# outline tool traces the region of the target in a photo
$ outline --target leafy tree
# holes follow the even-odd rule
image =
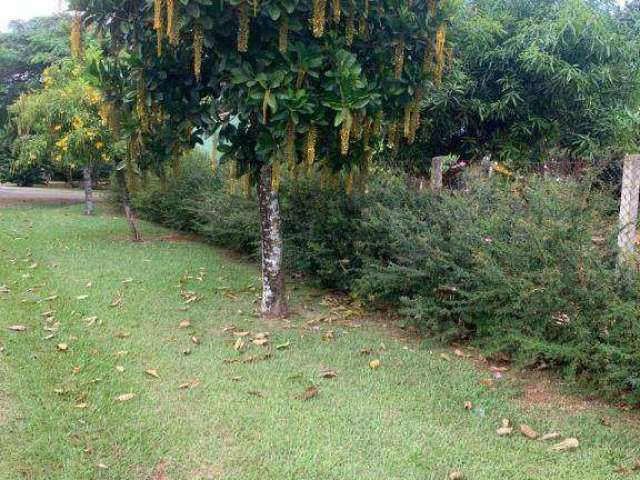
[[[428,157],[438,154],[457,153],[467,158],[478,158],[489,153],[513,167],[539,166],[553,158],[584,161],[610,158],[616,154],[636,148],[639,123],[640,81],[638,62],[639,37],[621,20],[613,4],[607,1],[572,0],[472,0],[454,18],[451,30],[455,45],[455,59],[442,88],[425,95],[423,116],[427,118],[414,149],[406,149],[405,155]]]
[[[7,108],[24,92],[39,88],[43,71],[57,61],[69,56],[69,21],[67,16],[40,17],[27,21],[16,21],[10,23],[8,32],[0,32],[0,177],[21,184],[30,184],[41,180],[45,170],[54,170],[53,165],[40,164],[31,168],[13,172],[10,167],[11,157],[11,146],[14,139],[7,125]]]
[[[84,12],[84,19],[110,34],[113,52],[123,45],[142,62],[138,78],[144,82],[145,105],[157,108],[173,126],[172,132],[184,132],[184,126],[193,138],[222,126],[220,134],[224,149],[223,162],[232,162],[231,169],[248,184],[257,186],[261,223],[263,293],[261,311],[264,318],[286,315],[288,310],[282,268],[282,242],[278,193],[281,168],[286,167],[292,172],[320,170],[327,174],[343,173],[348,191],[357,177],[365,175],[372,156],[388,146],[396,148],[403,136],[411,142],[420,123],[419,101],[441,78],[444,66],[449,3],[436,1],[364,0],[331,0],[301,0],[225,1],[199,0],[124,0],[72,0],[72,6]]]
[[[81,169],[83,173],[86,202],[85,214],[92,215],[95,207],[92,194],[92,179],[94,170],[97,165],[108,162],[111,154],[110,150],[117,146],[113,144],[111,132],[106,126],[105,113],[101,110],[102,100],[100,91],[89,83],[80,64],[70,61],[65,61],[59,65],[53,66],[45,70],[43,77],[44,88],[39,91],[22,95],[9,109],[17,135],[14,143],[15,167],[19,168],[27,166],[41,164],[52,159],[58,166],[73,169]]]

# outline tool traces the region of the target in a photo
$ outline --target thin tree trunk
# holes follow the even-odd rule
[[[283,247],[278,193],[272,187],[272,167],[268,165],[262,168],[258,188],[259,205],[261,229],[262,271],[262,288],[261,317],[266,318],[282,318],[289,314],[285,288],[284,274],[282,269],[283,257]]]
[[[95,211],[95,202],[93,196],[92,166],[83,166],[83,185],[85,193],[85,215],[93,215]]]
[[[116,178],[121,191],[121,204],[129,225],[132,235],[133,242],[141,242],[143,238],[139,230],[137,220],[130,205],[130,201],[129,192],[125,175],[123,170],[117,170],[116,174]]]

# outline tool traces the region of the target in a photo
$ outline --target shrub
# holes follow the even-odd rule
[[[401,175],[378,169],[373,174],[366,193],[356,191],[349,197],[339,185],[323,186],[314,177],[285,182],[281,194],[286,260],[291,270],[304,273],[320,285],[346,290],[374,306],[392,307],[422,331],[444,339],[467,338],[491,352],[506,354],[523,364],[553,367],[569,378],[596,388],[609,397],[624,392],[634,403],[640,403],[640,323],[638,319],[639,286],[636,278],[621,283],[615,270],[615,196],[584,181],[533,176],[524,182],[466,176],[461,189],[436,195],[428,191],[418,192]],[[207,173],[203,159],[187,162],[182,177],[170,183],[162,195],[157,188],[138,196],[136,202],[141,213],[170,226],[198,232],[217,244],[255,255],[259,248],[259,226],[255,202],[233,193],[220,174]]]

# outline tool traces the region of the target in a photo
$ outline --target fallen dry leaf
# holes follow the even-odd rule
[[[466,357],[466,355],[463,351],[459,349],[455,349],[454,352],[455,355],[459,357]]]
[[[239,332],[233,331],[233,335],[239,337],[245,337],[249,335],[251,333],[248,331],[241,331]]]
[[[471,401],[468,401],[464,402],[464,408],[467,410],[471,410],[473,409],[473,405]]]
[[[87,403],[82,402],[75,405],[75,408],[82,409],[86,409],[88,405]]]
[[[446,353],[440,353],[439,356],[442,360],[449,361],[451,360],[451,357]]]
[[[116,365],[115,368],[118,372],[123,373],[125,371],[125,367],[120,365]]]
[[[560,452],[575,449],[579,447],[579,441],[575,438],[569,438],[559,443],[552,446],[551,450]]]
[[[520,428],[520,432],[526,437],[530,439],[536,439],[539,437],[539,433],[534,430],[529,425],[525,424],[521,424],[519,428]]]
[[[257,338],[252,340],[252,343],[258,346],[263,346],[267,344],[268,343],[268,339],[266,338]]]
[[[462,472],[458,471],[451,471],[448,476],[448,480],[464,480],[464,476]]]
[[[99,463],[95,466],[97,466],[97,468],[102,469],[106,469],[110,468],[105,464],[103,463]]]
[[[191,337],[191,342],[195,345],[199,345],[200,343],[200,341],[198,337],[194,336]]]
[[[131,335],[131,333],[129,332],[117,332],[115,336],[120,339],[125,339],[130,337]]]
[[[154,378],[158,379],[160,378],[158,372],[158,370],[154,368],[150,368],[152,369],[146,369],[145,372],[148,375]]]
[[[58,343],[56,347],[58,351],[65,352],[67,352],[69,349],[68,345],[65,343]]]
[[[509,420],[507,419],[503,419],[501,423],[501,427],[496,430],[496,434],[500,436],[507,436],[511,434],[513,429],[512,428]]]
[[[85,294],[81,295],[76,296],[76,299],[79,300],[84,300],[88,298],[89,296]]]
[[[374,369],[374,370],[379,368],[381,365],[381,364],[380,360],[376,359],[369,361],[369,368]]]
[[[19,332],[26,331],[27,329],[27,327],[23,325],[11,325],[13,326],[9,326],[8,328],[10,331]]]
[[[320,377],[324,378],[329,379],[335,378],[338,375],[336,371],[332,369],[323,369],[321,370],[320,371]]]
[[[240,336],[236,341],[234,345],[234,349],[237,351],[241,351],[244,347],[245,346],[245,342]]]
[[[130,400],[136,397],[136,394],[134,393],[125,393],[127,394],[122,394],[116,397],[115,400],[118,402],[125,402]]]
[[[318,388],[314,386],[310,386],[305,392],[302,397],[302,401],[307,401],[316,396],[317,396],[318,392]]]
[[[493,379],[482,379],[480,382],[480,384],[488,388],[492,388],[493,387],[495,383]]]
[[[183,320],[179,323],[179,328],[183,329],[191,326],[191,321],[187,319]]]
[[[331,340],[334,338],[334,334],[333,330],[329,330],[325,332],[324,332],[322,336],[322,340],[327,341]]]
[[[539,439],[542,441],[554,440],[559,438],[560,437],[560,433],[558,432],[551,432],[546,434],[545,434]]]
[[[194,379],[189,382],[181,384],[179,387],[179,389],[191,389],[197,387],[200,383],[201,382],[197,379]]]

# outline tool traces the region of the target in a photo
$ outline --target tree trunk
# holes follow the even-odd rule
[[[93,196],[92,166],[83,166],[83,185],[85,193],[85,215],[93,215],[95,210],[95,202]]]
[[[619,224],[618,245],[619,249],[618,260],[618,267],[621,268],[629,265],[634,258],[636,239],[640,184],[640,155],[627,155],[624,160],[623,169],[623,174],[619,215]]]
[[[121,204],[129,225],[132,235],[133,242],[141,242],[143,239],[138,227],[137,220],[130,206],[130,201],[129,192],[125,175],[123,170],[117,170],[116,174],[116,178],[121,191]]]
[[[278,193],[272,189],[272,167],[268,165],[262,168],[258,188],[259,205],[261,229],[262,275],[262,288],[261,317],[266,318],[281,318],[288,315],[288,307],[285,289],[284,274],[282,269],[283,257],[283,247]]]

